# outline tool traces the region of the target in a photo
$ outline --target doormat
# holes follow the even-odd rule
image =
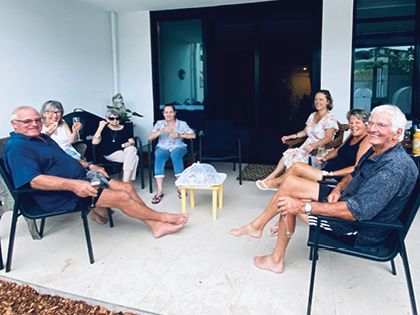
[[[264,179],[275,170],[276,166],[276,165],[253,164],[252,164],[248,164],[242,171],[242,180],[247,181],[253,181],[262,180]],[[235,179],[239,180],[239,176]]]

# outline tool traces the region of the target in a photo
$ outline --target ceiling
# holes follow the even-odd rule
[[[108,11],[123,12],[146,11],[151,11],[175,9],[199,7],[214,6],[233,4],[252,3],[268,1],[274,1],[272,0],[72,0],[88,3]]]

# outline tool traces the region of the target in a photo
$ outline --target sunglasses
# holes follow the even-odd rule
[[[121,118],[119,117],[109,117],[107,118],[111,121],[115,121],[114,120],[120,121]]]

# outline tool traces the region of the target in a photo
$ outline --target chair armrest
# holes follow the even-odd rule
[[[136,148],[140,150],[142,149],[142,142],[140,138],[136,136],[134,138]]]
[[[318,219],[321,220],[333,221],[345,224],[349,224],[366,227],[373,227],[387,229],[400,230],[404,230],[404,227],[400,221],[396,221],[395,223],[385,223],[369,221],[362,221],[364,222],[359,221],[347,220],[340,218],[332,217],[321,215],[317,215]]]
[[[300,143],[303,143],[306,139],[308,137],[304,137],[302,138],[298,138],[290,140],[286,140],[285,143],[285,144],[289,146],[288,147],[289,149],[296,145]]]
[[[326,182],[334,180],[337,182],[339,182],[346,176],[340,175],[324,175],[322,179],[322,182]]]
[[[198,134],[199,137],[205,136],[204,131],[205,130],[200,130]]]

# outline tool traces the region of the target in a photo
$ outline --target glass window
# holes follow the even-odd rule
[[[383,104],[393,104],[399,106],[407,116],[411,116],[412,110],[414,52],[415,8],[416,0],[411,0],[355,0],[356,9],[354,47],[353,100],[353,108],[364,108],[369,112],[376,106]]]

